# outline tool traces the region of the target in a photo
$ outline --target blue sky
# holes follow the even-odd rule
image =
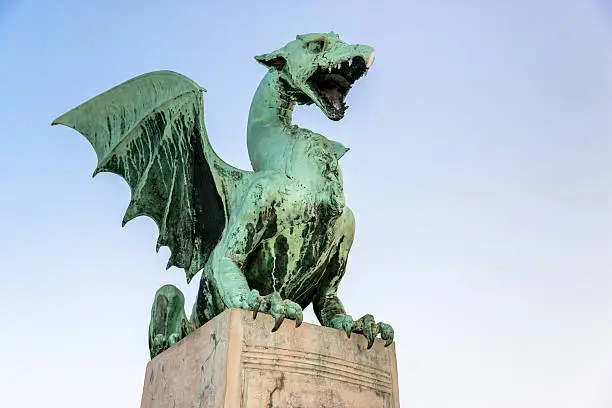
[[[335,124],[313,107],[299,107],[294,122],[352,147],[342,161],[347,201],[357,216],[356,239],[340,293],[348,311],[356,317],[370,313],[396,327],[401,405],[410,407],[507,408],[609,408],[612,404],[612,137],[612,22],[609,4],[599,0],[469,1],[226,2],[96,1],[67,1],[0,2],[0,72],[2,143],[0,150],[0,258],[4,307],[0,307],[0,406],[138,406],[148,354],[146,336],[151,299],[157,287],[170,282],[183,288],[191,304],[198,284],[185,285],[182,270],[164,271],[168,251],[154,252],[157,231],[152,220],[141,218],[119,228],[130,194],[120,177],[102,174],[91,180],[96,156],[84,138],[69,129],[48,126],[55,117],[91,97],[140,73],[171,68],[192,78],[209,91],[205,97],[207,128],[214,148],[229,163],[248,169],[245,136],[247,113],[254,90],[266,71],[252,57],[278,48],[300,33],[334,30],[346,41],[373,45],[377,63],[349,94],[347,118]],[[309,309],[306,321],[316,321]]]

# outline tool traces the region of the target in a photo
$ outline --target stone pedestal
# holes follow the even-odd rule
[[[275,321],[269,316],[260,313],[254,321],[251,314],[239,309],[231,309],[218,316],[171,348],[157,356],[147,365],[141,408],[323,408],[399,408],[397,371],[394,344],[385,349],[383,340],[378,340],[370,350],[366,350],[367,342],[362,335],[353,334],[349,340],[344,332],[305,323],[296,329],[293,321],[285,320],[278,332],[270,333]]]

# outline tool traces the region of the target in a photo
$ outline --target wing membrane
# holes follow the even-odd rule
[[[131,189],[131,200],[124,217],[123,224],[138,216],[147,215],[155,221],[159,230],[157,249],[167,245],[172,252],[167,267],[176,266],[185,269],[188,282],[202,268],[222,233],[230,210],[225,190],[234,194],[249,172],[233,168],[220,160],[210,146],[203,121],[203,89],[190,79],[171,71],[158,71],[136,77],[93,98],[56,119],[52,124],[62,124],[73,128],[85,136],[94,148],[99,162],[93,176],[100,172],[111,172],[123,176]]]

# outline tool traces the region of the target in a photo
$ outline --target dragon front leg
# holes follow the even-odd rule
[[[337,294],[339,283],[344,274],[349,251],[352,244],[354,227],[354,219],[352,213],[347,209],[345,228],[345,234],[341,240],[336,251],[327,266],[326,274],[327,278],[319,288],[313,300],[313,307],[319,321],[324,326],[345,331],[350,338],[351,333],[356,333],[364,335],[368,342],[368,349],[372,347],[375,339],[380,334],[381,339],[386,340],[385,346],[389,346],[393,342],[394,336],[394,331],[391,325],[381,322],[377,323],[371,314],[367,314],[356,321],[346,313],[344,307]]]
[[[296,326],[302,325],[303,317],[303,312],[301,307],[296,303],[287,299],[282,299],[278,292],[274,292],[266,295],[262,295],[255,289],[249,289],[248,283],[239,266],[240,264],[235,255],[231,257],[224,257],[217,263],[213,273],[214,278],[212,280],[217,288],[221,302],[224,308],[240,308],[253,312],[253,318],[256,318],[258,312],[268,313],[275,318],[275,324],[271,331],[275,332],[280,326],[285,318],[296,320]]]
[[[274,235],[278,229],[275,203],[273,195],[266,200],[266,191],[277,192],[280,187],[272,185],[273,181],[268,180],[265,186],[262,182],[251,187],[250,191],[245,195],[237,213],[232,216],[219,244],[214,249],[211,255],[211,266],[208,270],[205,278],[212,298],[211,304],[215,305],[216,311],[210,314],[215,315],[228,308],[241,308],[253,312],[254,318],[258,312],[270,313],[275,319],[274,332],[285,318],[296,320],[296,325],[300,325],[303,319],[302,308],[296,303],[287,299],[282,299],[278,292],[262,295],[255,289],[251,290],[243,272],[248,256],[257,248],[261,241]],[[208,320],[206,316],[199,321]]]

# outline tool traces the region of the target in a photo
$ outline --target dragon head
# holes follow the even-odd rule
[[[295,40],[290,42],[283,47],[273,52],[255,57],[256,60],[272,70],[277,70],[281,79],[288,85],[288,90],[297,103],[304,104],[315,103],[329,119],[336,121],[342,119],[347,108],[345,99],[354,82],[365,74],[374,61],[374,49],[366,45],[350,45],[340,40],[338,35],[332,32],[327,34],[318,33],[298,35]]]

